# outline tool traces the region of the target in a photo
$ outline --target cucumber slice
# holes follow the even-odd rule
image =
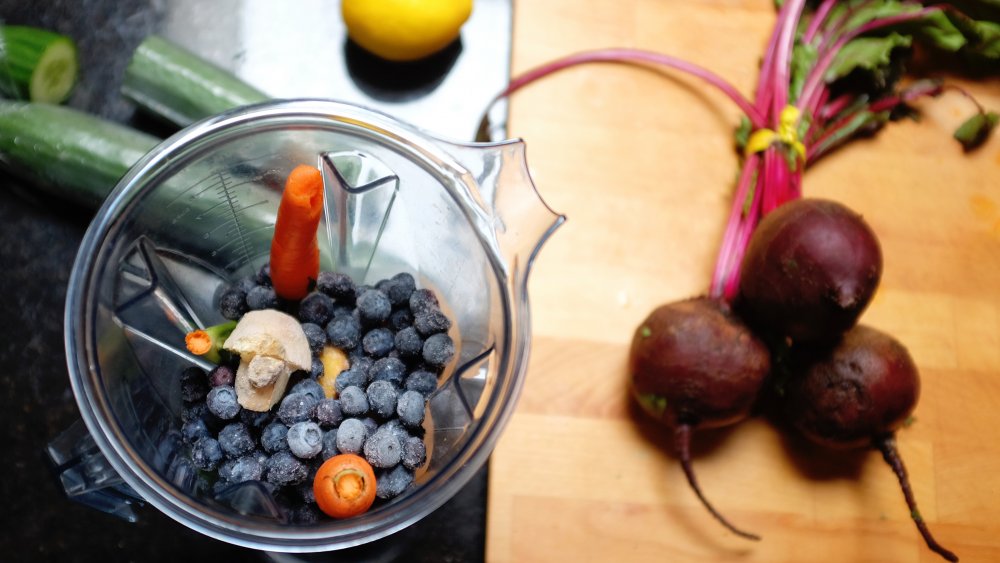
[[[126,70],[121,93],[144,110],[180,126],[186,126],[200,119],[237,107],[265,101],[271,97],[242,81],[231,73],[158,36],[153,35],[148,37],[138,46]]]
[[[66,100],[72,91],[78,76],[78,62],[76,45],[69,37],[46,30],[24,26],[1,26],[0,31],[0,93],[10,98],[49,103],[60,103]]]

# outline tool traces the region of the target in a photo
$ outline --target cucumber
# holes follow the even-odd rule
[[[72,91],[78,75],[78,62],[76,45],[70,38],[47,30],[24,26],[1,26],[0,31],[0,91],[5,97],[36,102],[60,103],[66,100]]]
[[[96,209],[128,169],[159,142],[157,138],[116,123],[108,121],[62,106],[18,101],[0,100],[0,165],[27,180],[59,196]]]
[[[269,96],[240,80],[229,72],[158,36],[153,35],[146,38],[135,51],[125,73],[122,89],[123,95],[145,110],[182,127],[201,119],[233,108],[269,100]]]

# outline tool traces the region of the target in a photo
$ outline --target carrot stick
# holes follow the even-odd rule
[[[288,176],[276,219],[270,254],[270,274],[276,294],[283,299],[296,300],[303,298],[314,284],[319,272],[319,253],[317,239],[317,231],[323,205],[323,187],[322,174],[317,168],[306,165],[299,165]]]

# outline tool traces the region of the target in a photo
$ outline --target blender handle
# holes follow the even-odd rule
[[[78,419],[47,445],[46,452],[54,467],[62,487],[69,498],[80,503],[131,522],[136,522],[138,517],[133,509],[133,505],[143,505],[142,499],[117,473],[111,466],[91,436],[82,420]]]

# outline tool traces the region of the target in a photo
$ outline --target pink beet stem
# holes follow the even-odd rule
[[[748,117],[755,128],[763,127],[764,120],[755,107],[731,84],[716,74],[700,66],[675,57],[645,50],[626,48],[609,48],[581,52],[554,60],[526,72],[512,79],[505,90],[498,94],[495,100],[508,96],[528,84],[542,77],[572,66],[596,62],[611,62],[648,63],[668,67],[694,76],[713,86],[731,99]]]

